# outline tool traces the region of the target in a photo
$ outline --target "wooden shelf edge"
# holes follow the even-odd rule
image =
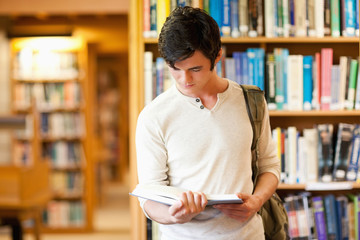
[[[269,116],[272,117],[295,117],[293,116],[300,117],[312,117],[321,116],[325,117],[332,116],[330,117],[337,116],[341,116],[339,117],[346,116],[360,116],[360,110],[321,110],[301,111],[294,111],[276,110],[273,110],[269,111]]]
[[[241,43],[289,43],[287,44],[296,43],[334,43],[338,44],[347,43],[359,43],[359,39],[356,37],[324,37],[318,38],[320,37],[276,37],[270,38],[263,36],[259,37],[254,37],[256,38],[247,37],[238,37],[240,38],[224,37],[221,39],[223,43],[236,43],[234,44]],[[143,38],[143,42],[146,44],[156,44],[158,43],[158,39],[156,38]]]

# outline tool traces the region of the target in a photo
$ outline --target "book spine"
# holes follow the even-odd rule
[[[157,0],[150,0],[150,37],[157,37],[157,31],[158,33],[157,24]]]
[[[322,49],[321,50],[321,110],[330,110],[331,94],[331,70],[333,59],[333,49],[331,48],[324,48]]]
[[[331,8],[330,4],[330,0],[324,0],[324,35],[326,36],[330,36],[331,34],[331,14],[330,10]]]
[[[323,202],[322,197],[318,196],[312,198],[312,206],[314,210],[314,215],[317,237],[318,240],[327,240],[327,232],[326,228],[325,215]]]
[[[248,3],[249,25],[248,37],[257,37],[257,33],[258,15],[258,11],[257,0],[249,0]]]
[[[274,14],[274,1],[266,1],[264,2],[265,22],[265,36],[269,38],[271,37],[275,37],[276,36],[275,31],[276,26],[274,20],[275,19]]]
[[[331,97],[330,110],[340,110],[339,97],[340,91],[339,93],[340,85],[340,66],[338,65],[333,65],[331,69]]]
[[[276,95],[275,88],[276,90],[275,75],[275,59],[274,54],[270,53],[271,54],[267,54],[267,58],[266,67],[267,71],[266,72],[266,92],[267,102],[269,110],[276,110],[276,104],[275,99]]]
[[[221,31],[222,23],[222,6],[223,8],[222,0],[212,0],[209,2],[210,12],[210,16],[212,16],[217,23]]]
[[[276,69],[275,73],[276,81],[275,79],[276,87],[276,96],[275,101],[276,99],[277,110],[281,110],[283,109],[284,99],[284,91],[283,72],[283,68],[282,49],[280,48],[276,48],[275,50],[274,48],[275,64]]]
[[[333,166],[333,158],[332,160],[333,150],[332,142],[333,136],[333,125],[331,124],[320,124],[317,126],[318,130],[318,137],[319,141],[318,146],[318,153],[319,175],[319,180],[323,182],[331,182],[332,178]]]
[[[353,107],[357,110],[360,110],[360,74],[359,65],[358,67],[357,79],[356,90],[355,105],[355,107]],[[360,56],[358,59],[358,63],[360,64]]]
[[[313,87],[312,68],[313,57],[311,56],[304,56],[303,59],[303,109],[306,110],[311,110],[312,97]]]
[[[358,61],[355,59],[351,59],[350,68],[349,82],[348,89],[348,93],[347,98],[345,104],[347,109],[350,110],[354,109],[355,97],[356,89],[356,85],[358,70]]]
[[[334,37],[339,37],[340,35],[340,0],[331,0],[331,36]]]
[[[308,36],[313,37],[317,36],[316,35],[315,20],[315,1],[317,0],[309,0],[307,1],[308,19],[308,24],[309,28],[308,32]]]
[[[346,177],[348,181],[356,181],[359,168],[360,148],[360,126],[358,125],[357,124],[353,132],[352,144],[351,148],[349,164],[348,163],[348,168]]]
[[[221,32],[223,37],[230,37],[231,35],[231,13],[230,0],[222,0],[222,17]]]
[[[346,173],[347,171],[350,154],[352,144],[353,132],[355,125],[351,124],[340,123],[338,127],[338,130],[336,144],[335,148],[334,169],[334,180],[337,181],[345,181],[346,179]]]
[[[230,0],[230,6],[231,16],[230,14],[231,22],[231,37],[232,37],[236,38],[240,36],[239,25],[239,11],[238,13],[239,7],[239,0]]]
[[[249,16],[248,4],[248,0],[239,0],[239,27],[240,35],[243,36],[248,36],[249,26],[248,16]]]
[[[315,21],[316,36],[319,37],[324,37],[324,0],[315,0]]]

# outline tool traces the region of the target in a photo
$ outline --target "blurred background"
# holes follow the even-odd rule
[[[65,1],[47,1],[43,0],[27,1],[16,0],[10,1],[0,0],[0,240],[12,239],[12,229],[19,233],[24,231],[24,239],[107,239],[130,239],[129,186],[128,174],[129,170],[128,69],[128,22],[129,0],[114,0],[92,1],[85,0]]]

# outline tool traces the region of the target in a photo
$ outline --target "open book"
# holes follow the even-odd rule
[[[138,185],[130,194],[130,195],[162,203],[168,205],[172,205],[179,200],[180,193],[187,191],[187,190],[170,186],[158,185]],[[207,206],[208,205],[222,204],[239,203],[243,203],[243,200],[239,198],[234,194],[206,194],[208,202]]]

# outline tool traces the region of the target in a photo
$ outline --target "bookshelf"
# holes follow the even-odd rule
[[[154,59],[159,55],[157,49],[157,38],[143,38],[143,1],[132,1],[130,7],[130,54],[129,58],[130,70],[130,142],[130,189],[133,189],[137,184],[136,161],[135,142],[134,140],[137,117],[144,105],[144,75],[143,71],[139,70],[138,66],[144,66],[143,55],[145,51],[151,51],[154,55]],[[334,64],[339,64],[339,57],[343,55],[355,58],[359,57],[359,47],[360,41],[358,37],[277,37],[269,38],[261,36],[256,38],[244,37],[234,38],[226,37],[222,38],[222,42],[226,49],[227,55],[231,56],[232,52],[237,51],[244,51],[250,47],[261,48],[265,50],[265,53],[273,52],[274,48],[288,48],[290,54],[313,55],[318,52],[323,48],[333,48],[333,60]],[[330,123],[337,124],[341,122],[359,123],[360,110],[346,110],[322,111],[318,110],[304,111],[288,111],[278,110],[276,111],[270,111],[270,120],[272,128],[277,127],[286,128],[290,126],[296,126],[298,130],[313,127],[314,124],[325,123]],[[132,216],[132,235],[133,239],[146,239],[146,220],[139,206],[137,199],[130,198],[130,208]],[[294,193],[306,190],[306,184],[280,184],[278,190],[280,194]],[[355,192],[360,189],[358,184],[353,184],[350,190],[344,188],[344,192]],[[330,190],[322,192],[325,193],[332,192]]]
[[[39,158],[47,161],[50,167],[50,175],[46,181],[49,182],[53,197],[48,203],[42,216],[42,231],[47,232],[83,232],[92,230],[92,171],[91,156],[88,151],[91,144],[89,134],[89,109],[85,108],[89,98],[87,82],[87,46],[82,39],[73,37],[29,37],[25,38],[13,38],[10,43],[11,55],[11,75],[12,111],[17,114],[24,114],[31,120],[34,114],[28,103],[34,102],[39,112],[39,123],[33,127],[32,132],[38,135],[40,146]],[[32,136],[21,136],[21,141],[32,144],[34,140]]]

